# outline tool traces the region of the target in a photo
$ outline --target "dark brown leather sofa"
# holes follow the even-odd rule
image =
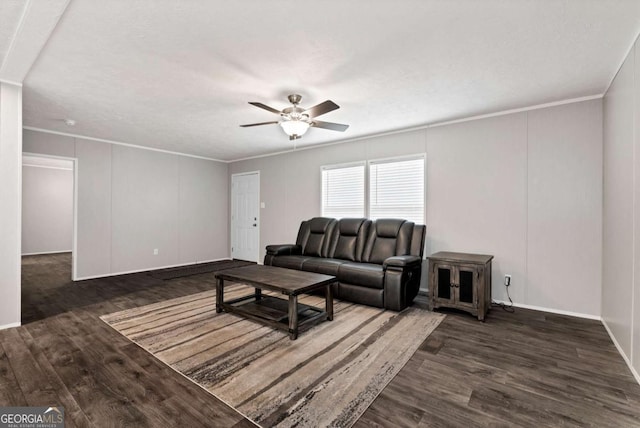
[[[354,302],[399,311],[411,305],[419,290],[425,234],[425,226],[400,219],[380,219],[373,221],[362,218],[347,218],[338,220],[324,217],[316,217],[301,223],[295,245],[270,245],[266,247],[265,265],[315,272],[336,276],[339,282],[333,289],[335,297]]]

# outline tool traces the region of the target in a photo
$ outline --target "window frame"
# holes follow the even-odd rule
[[[358,161],[336,164],[322,165],[320,168],[320,207],[321,215],[324,215],[324,199],[322,177],[322,173],[326,170],[345,168],[359,166],[364,166],[364,217],[370,218],[371,207],[370,206],[370,194],[371,190],[370,181],[370,175],[371,165],[377,164],[398,162],[414,160],[423,160],[423,215],[422,224],[426,224],[427,210],[427,172],[426,153],[418,153],[416,154],[403,155],[397,156],[380,158]]]

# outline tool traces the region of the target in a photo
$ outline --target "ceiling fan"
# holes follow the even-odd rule
[[[309,127],[313,127],[326,129],[343,132],[349,127],[349,125],[320,121],[314,118],[340,108],[332,101],[328,100],[308,109],[304,109],[298,105],[302,99],[301,95],[295,94],[290,94],[287,99],[293,105],[280,111],[259,102],[250,102],[248,103],[281,116],[281,120],[241,125],[241,127],[248,127],[272,124],[279,124],[291,140],[299,139],[305,134]]]

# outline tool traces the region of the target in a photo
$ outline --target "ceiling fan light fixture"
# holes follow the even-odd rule
[[[306,109],[299,106],[302,96],[295,94],[291,94],[288,98],[293,106],[278,110],[273,108],[259,102],[248,102],[252,105],[276,114],[280,116],[280,120],[239,125],[244,128],[264,125],[279,124],[285,133],[289,136],[289,140],[295,140],[302,137],[307,131],[309,127],[313,127],[342,132],[346,131],[349,125],[316,120],[317,117],[340,108],[333,101],[327,100],[310,108]]]
[[[291,119],[289,120],[284,120],[279,123],[285,133],[291,137],[295,136],[300,137],[306,133],[311,124],[307,121],[296,119]]]

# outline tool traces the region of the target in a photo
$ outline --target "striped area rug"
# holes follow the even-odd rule
[[[300,335],[296,341],[290,341],[287,334],[231,314],[215,312],[215,290],[192,295],[103,316],[103,321],[162,361],[261,426],[303,427],[312,426],[350,427],[407,362],[419,346],[443,319],[444,315],[413,308],[398,313],[337,300],[334,304],[334,320],[321,323]],[[254,289],[238,284],[225,289],[225,300],[252,293]],[[304,295],[299,302],[324,307],[323,297]]]

